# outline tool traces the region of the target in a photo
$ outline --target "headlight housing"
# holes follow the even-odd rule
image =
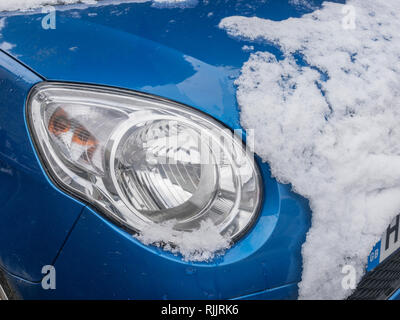
[[[261,178],[252,156],[245,148],[241,140],[219,122],[197,110],[165,99],[130,91],[98,86],[45,82],[33,87],[27,102],[27,120],[35,145],[50,176],[62,188],[92,205],[110,218],[134,232],[143,233],[150,225],[168,222],[175,231],[190,232],[199,229],[203,221],[211,221],[221,235],[234,241],[246,231],[256,218],[261,200]]]

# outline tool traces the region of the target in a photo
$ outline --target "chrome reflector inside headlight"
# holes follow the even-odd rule
[[[217,121],[194,109],[177,103],[143,94],[97,86],[55,83],[43,83],[33,87],[27,103],[27,119],[36,147],[51,178],[67,191],[91,204],[103,213],[132,230],[140,233],[153,223],[160,224],[173,221],[174,231],[196,231],[204,221],[212,221],[220,234],[235,239],[249,227],[256,217],[260,203],[261,193],[260,175],[251,155],[244,147],[242,141]]]

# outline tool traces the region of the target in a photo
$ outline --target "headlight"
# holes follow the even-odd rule
[[[199,229],[204,221],[211,221],[221,235],[232,240],[236,239],[247,230],[256,217],[260,203],[261,186],[259,173],[251,155],[243,146],[241,139],[236,138],[228,129],[210,117],[192,108],[160,98],[133,92],[96,86],[55,83],[42,83],[33,88],[27,101],[27,119],[37,149],[50,176],[60,187],[91,204],[110,218],[135,232],[141,233],[154,224],[170,223],[175,231],[191,232]]]

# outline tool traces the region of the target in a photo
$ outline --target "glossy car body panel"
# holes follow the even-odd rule
[[[24,251],[32,253],[29,259],[9,262],[5,258],[13,252],[18,256],[21,249],[26,243],[18,230],[15,234],[15,247],[8,248],[0,246],[0,256],[11,283],[23,298],[101,298],[139,299],[192,298],[201,299],[247,297],[272,298],[294,298],[298,295],[296,283],[301,279],[301,247],[310,224],[310,211],[307,201],[292,192],[290,186],[280,184],[270,177],[269,167],[258,160],[265,185],[265,196],[260,216],[254,227],[223,256],[212,262],[195,264],[182,261],[180,257],[142,244],[89,207],[84,208],[81,217],[77,219],[84,205],[55,188],[36,159],[24,121],[23,104],[30,87],[41,79],[92,83],[137,90],[158,95],[187,104],[211,115],[233,129],[240,128],[238,107],[236,102],[234,82],[249,54],[241,49],[245,43],[231,39],[216,26],[221,18],[236,14],[253,15],[281,19],[304,13],[281,1],[248,1],[251,5],[215,1],[208,4],[200,3],[196,9],[156,9],[149,3],[74,9],[57,12],[57,26],[55,30],[44,30],[41,26],[42,13],[30,14],[6,15],[0,40],[9,43],[8,52],[41,75],[25,85],[17,94],[19,101],[9,105],[0,105],[8,112],[0,114],[0,124],[11,120],[20,139],[14,139],[24,150],[17,150],[17,163],[8,157],[3,167],[29,163],[32,172],[25,175],[38,184],[31,193],[15,193],[33,210],[27,210],[22,203],[13,204],[12,211],[27,212],[24,227],[35,235],[36,245]],[[53,263],[57,271],[57,290],[43,290],[40,285],[40,265]],[[278,50],[265,44],[255,44],[256,49],[269,50],[279,56]],[[0,154],[9,154],[9,150],[2,146]],[[9,226],[7,234],[12,234],[16,226]],[[0,87],[2,97],[6,88]],[[10,177],[5,183],[14,183]],[[12,75],[15,66],[8,71]],[[25,69],[31,76],[35,73]],[[23,225],[22,217],[18,222]]]
[[[301,210],[302,200],[288,196],[288,190],[274,188],[272,179],[266,183],[269,187],[269,194],[261,216],[252,230],[221,257],[210,263],[190,263],[182,261],[180,257],[173,255],[154,247],[144,246],[130,235],[120,230],[90,209],[85,209],[55,265],[58,275],[64,275],[58,282],[58,286],[66,289],[62,291],[57,290],[48,292],[50,298],[60,298],[59,294],[74,298],[87,298],[104,299],[108,297],[119,299],[227,299],[279,286],[288,283],[295,283],[300,280],[301,258],[298,254],[304,236],[301,231],[305,228],[305,222],[309,218],[307,210]],[[279,204],[276,199],[283,196],[285,200]],[[103,290],[97,290],[100,282]]]
[[[233,298],[232,300],[283,300],[296,299],[298,295],[297,290],[298,292],[297,284],[288,284],[281,287],[271,289],[267,289],[262,291],[253,293],[251,294]],[[45,299],[45,295],[46,291],[44,291],[39,283],[33,283],[11,275],[6,273],[5,277],[8,282],[13,284],[15,288],[17,288],[17,292],[16,298],[27,297],[34,297],[38,299]],[[108,294],[108,299],[110,296]]]
[[[0,52],[0,108],[1,112],[0,123],[0,265],[14,274],[33,281],[39,281],[42,277],[41,271],[42,266],[53,262],[67,235],[83,208],[82,204],[65,195],[51,185],[41,169],[26,130],[24,117],[25,99],[31,87],[42,79],[4,53]]]

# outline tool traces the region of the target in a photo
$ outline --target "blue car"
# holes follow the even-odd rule
[[[245,146],[246,134],[242,134],[241,141],[231,137],[234,148],[245,149],[241,167],[249,177],[246,181],[236,179],[238,167],[231,158],[232,149],[224,150],[228,163],[204,165],[198,161],[201,156],[191,139],[202,131],[208,132],[210,139],[230,138],[228,132],[241,129],[234,82],[249,54],[243,47],[243,43],[229,37],[217,27],[222,18],[235,15],[257,16],[276,20],[303,15],[308,9],[295,7],[286,1],[215,1],[198,2],[196,6],[161,7],[149,2],[119,2],[107,1],[103,4],[56,7],[54,25],[43,20],[51,11],[0,12],[0,294],[2,298],[29,299],[296,299],[302,272],[301,248],[311,223],[311,215],[308,201],[271,177],[269,167],[257,157],[251,162]],[[231,241],[231,246],[224,253],[206,260],[186,259],[184,253],[153,245],[137,237],[152,224],[175,218],[181,230],[192,230],[202,224],[207,215]],[[155,149],[177,153],[193,159],[164,166],[145,157]],[[184,139],[171,149],[162,148],[170,123],[175,131],[183,132]],[[251,43],[253,47],[279,54],[274,47],[264,43]],[[385,298],[392,295],[396,288],[391,287]],[[226,185],[235,180],[232,190]],[[374,272],[385,265],[379,263]]]

